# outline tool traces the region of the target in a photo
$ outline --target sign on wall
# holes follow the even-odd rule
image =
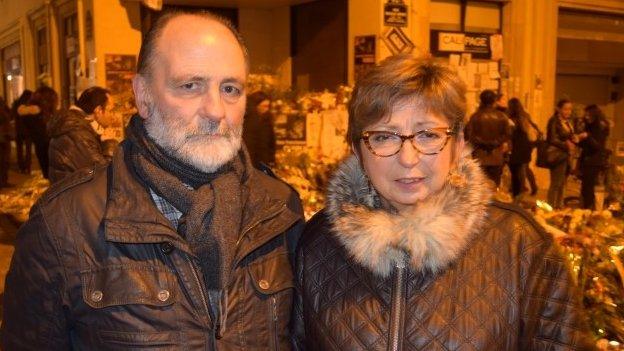
[[[384,42],[393,55],[404,53],[411,53],[415,46],[403,31],[400,28],[392,27],[387,31],[385,32],[382,38]]]
[[[470,53],[474,58],[489,59],[493,56],[490,43],[492,34],[486,33],[453,32],[433,30],[431,32],[431,51],[438,56],[446,56],[451,53]],[[502,37],[498,36],[496,41],[502,49]]]
[[[384,26],[407,27],[408,23],[408,9],[406,4],[401,0],[388,0],[384,5]]]

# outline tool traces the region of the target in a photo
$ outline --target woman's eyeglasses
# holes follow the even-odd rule
[[[457,134],[451,128],[432,128],[419,131],[411,135],[403,135],[398,133],[387,131],[366,131],[362,133],[362,139],[369,150],[375,155],[382,157],[388,157],[397,154],[401,149],[405,140],[410,140],[413,147],[421,153],[425,155],[433,155],[437,154],[443,150],[451,136]]]

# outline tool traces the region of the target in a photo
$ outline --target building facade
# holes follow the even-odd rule
[[[82,89],[95,84],[108,87],[118,94],[130,94],[130,81],[140,46],[141,36],[160,9],[174,6],[206,8],[233,20],[250,49],[252,73],[273,75],[278,88],[301,90],[334,90],[339,84],[351,84],[371,65],[394,53],[403,52],[431,54],[438,60],[457,67],[469,86],[468,99],[473,109],[476,105],[478,93],[485,88],[496,89],[510,97],[518,97],[543,129],[558,98],[567,97],[584,105],[598,103],[614,123],[610,148],[621,151],[620,164],[624,159],[624,1],[616,0],[242,0],[0,0],[0,24],[1,94],[11,101],[25,88],[32,89],[43,83],[50,85],[60,93],[64,105],[68,106]]]

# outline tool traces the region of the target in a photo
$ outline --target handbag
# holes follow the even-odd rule
[[[539,141],[537,147],[537,158],[536,163],[537,167],[546,168],[552,168],[566,161],[568,157],[567,153],[555,146],[551,144],[546,141]]]

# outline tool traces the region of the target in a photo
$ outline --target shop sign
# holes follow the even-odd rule
[[[384,5],[384,26],[407,27],[408,23],[408,12],[407,5],[401,0],[388,0]]]
[[[490,59],[492,54],[490,44],[491,34],[487,33],[469,33],[455,32],[435,31],[431,31],[431,42],[432,52],[439,56],[444,56],[448,53],[471,53],[475,58]]]

